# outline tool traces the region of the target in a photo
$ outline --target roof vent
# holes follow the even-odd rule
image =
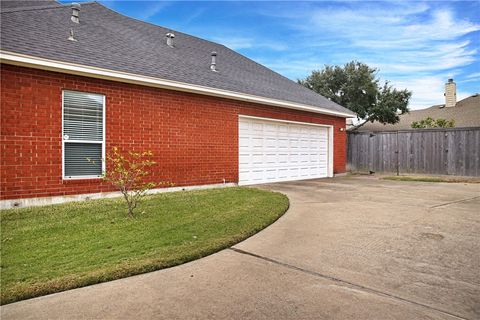
[[[215,72],[219,72],[218,71],[216,68],[216,60],[217,52],[213,51],[211,54],[211,62],[210,69]]]
[[[168,46],[173,48],[174,47],[174,43],[173,38],[174,40],[175,36],[173,33],[170,32],[166,34],[167,42],[167,44]]]
[[[76,37],[75,39],[74,29],[72,28],[71,27],[69,35],[68,40],[73,41],[77,41]]]
[[[71,20],[75,23],[79,23],[79,14],[81,6],[79,3],[72,3],[71,7],[72,11]]]

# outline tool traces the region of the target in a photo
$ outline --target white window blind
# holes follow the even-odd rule
[[[64,178],[74,178],[97,177],[101,176],[103,171],[104,143],[104,96],[96,94],[65,90],[63,93],[63,126]]]

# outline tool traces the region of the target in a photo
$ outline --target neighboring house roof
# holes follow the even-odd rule
[[[166,45],[166,34],[172,30],[124,16],[111,10],[96,2],[81,4],[80,23],[76,24],[70,21],[72,10],[70,5],[62,5],[54,1],[42,1],[42,6],[33,7],[29,4],[15,9],[10,5],[1,10],[1,42],[2,58],[5,63],[7,54],[13,53],[79,65],[93,67],[166,80],[260,97],[279,100],[312,107],[312,111],[328,111],[332,114],[348,117],[355,116],[351,111],[255,62],[222,45],[175,31],[174,49]],[[217,52],[217,73],[210,70],[212,50]],[[67,40],[71,28],[75,30],[76,41]]]
[[[358,131],[382,131],[405,130],[412,129],[411,126],[412,122],[422,120],[428,117],[430,117],[436,120],[440,118],[448,120],[453,119],[455,122],[455,127],[480,127],[480,94],[475,94],[456,103],[455,107],[451,107],[447,108],[443,105],[437,105],[424,109],[418,110],[414,110],[400,116],[400,122],[394,125],[390,124],[384,125],[378,122],[368,123],[356,130]]]

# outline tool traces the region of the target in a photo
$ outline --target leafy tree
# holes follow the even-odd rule
[[[411,127],[414,128],[450,128],[455,127],[455,123],[454,119],[448,120],[440,118],[436,120],[430,117],[427,117],[427,118],[417,121],[412,122]]]
[[[402,90],[394,89],[386,80],[382,86],[377,76],[378,70],[358,61],[352,61],[342,66],[331,66],[327,65],[321,70],[313,71],[310,76],[302,80],[298,80],[299,83],[307,87],[337,103],[351,110],[357,114],[358,118],[366,120],[355,128],[360,127],[369,121],[372,122],[377,121],[384,124],[388,123],[393,124],[399,121],[399,115],[408,112],[408,103],[412,93],[406,89]]]
[[[107,164],[107,169],[104,174],[103,179],[119,189],[123,196],[127,204],[128,210],[128,215],[131,219],[134,215],[134,211],[137,207],[139,203],[149,190],[164,183],[159,184],[152,182],[148,182],[144,180],[150,173],[147,169],[157,163],[151,160],[153,154],[151,151],[139,152],[129,152],[125,155],[121,153],[117,147],[113,147],[111,153],[108,153],[106,158]],[[95,163],[91,159],[87,158],[88,161]]]

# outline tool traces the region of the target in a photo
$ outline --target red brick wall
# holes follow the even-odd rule
[[[344,119],[311,113],[180,92],[19,67],[1,64],[1,157],[0,168],[1,180],[0,199],[38,197],[111,191],[113,189],[98,179],[78,180],[62,180],[62,116],[61,93],[63,89],[69,89],[104,94],[106,98],[106,151],[115,146],[136,151],[153,150],[157,164],[153,173],[153,180],[173,182],[177,186],[222,183],[224,178],[227,182],[238,182],[238,114],[334,125],[334,173],[345,172],[345,133],[338,130],[346,125]]]

